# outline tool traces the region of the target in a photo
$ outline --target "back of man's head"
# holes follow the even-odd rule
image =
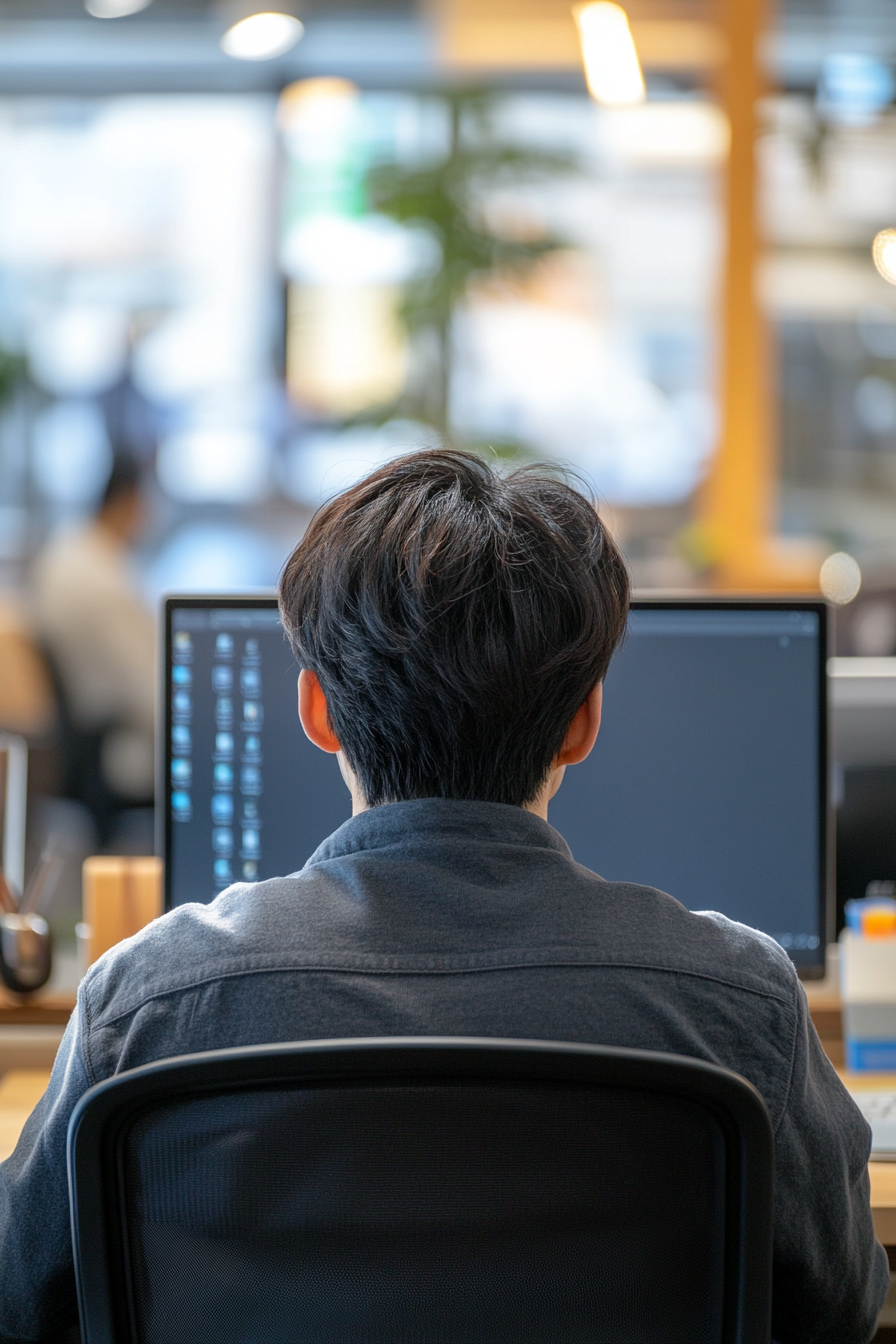
[[[280,586],[280,613],[300,666],[315,673],[326,696],[330,723],[370,805],[417,798],[460,798],[521,805],[532,801],[541,791],[575,713],[604,675],[625,628],[630,586],[623,559],[589,501],[556,475],[529,467],[503,476],[478,457],[458,451],[431,450],[397,459],[321,508],[286,564]]]

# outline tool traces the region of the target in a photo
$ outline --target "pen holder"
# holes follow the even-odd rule
[[[5,913],[0,918],[0,975],[7,989],[19,994],[27,994],[42,988],[49,978],[52,970],[52,937],[46,920],[38,914]]]
[[[896,937],[867,937],[846,928],[841,936],[841,987],[846,1068],[855,1071],[896,1071]]]

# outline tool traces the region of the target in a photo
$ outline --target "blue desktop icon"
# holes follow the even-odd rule
[[[220,666],[215,666],[212,671],[212,682],[213,688],[216,693],[226,693],[230,691],[233,685],[233,670],[230,666],[222,665]]]
[[[174,790],[171,795],[171,800],[172,814],[176,820],[184,820],[188,819],[191,809],[191,797],[190,793],[182,790]]]
[[[219,853],[226,855],[232,853],[233,843],[233,832],[230,828],[220,827],[213,830],[212,835],[212,842],[214,850]]]
[[[183,687],[189,687],[192,683],[192,671],[190,667],[182,664],[175,664],[172,669],[172,681],[176,686]]]
[[[232,794],[213,794],[211,802],[211,810],[213,821],[219,824],[229,823],[233,818],[234,808]]]

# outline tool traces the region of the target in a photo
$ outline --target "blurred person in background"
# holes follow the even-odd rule
[[[153,744],[155,697],[155,621],[132,572],[129,553],[140,534],[145,520],[141,467],[132,456],[119,455],[116,459],[95,516],[86,524],[51,538],[34,563],[31,579],[33,620],[56,688],[60,713],[65,792],[86,804],[94,815],[102,842],[107,843],[121,809],[151,806],[153,795]]]

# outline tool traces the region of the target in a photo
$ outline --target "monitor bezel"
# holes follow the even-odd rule
[[[829,800],[829,736],[827,671],[829,622],[827,605],[823,600],[794,597],[763,598],[752,596],[719,598],[696,596],[679,597],[642,595],[632,599],[631,610],[802,610],[816,613],[819,619],[818,661],[819,751],[818,811],[819,833],[819,883],[818,904],[820,939],[817,964],[794,964],[802,980],[822,979],[825,974],[827,944],[832,941],[833,828]],[[156,809],[156,851],[163,858],[165,912],[172,909],[171,874],[172,818],[167,802],[172,756],[171,746],[172,694],[170,671],[172,656],[173,613],[178,609],[277,608],[277,595],[269,589],[237,594],[168,594],[163,598],[160,658],[156,796],[160,804]]]

